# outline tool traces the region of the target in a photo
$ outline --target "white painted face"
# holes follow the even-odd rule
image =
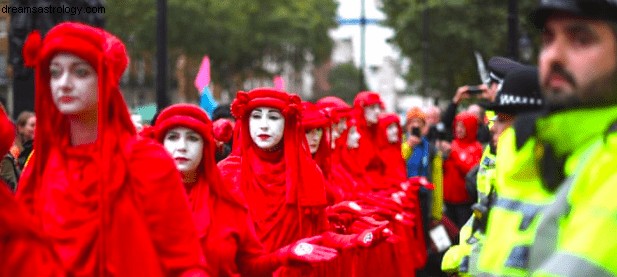
[[[378,117],[381,112],[381,108],[379,104],[375,104],[364,107],[364,115],[365,119],[368,124],[376,124],[378,121]]]
[[[338,124],[333,124],[331,125],[331,129],[332,141],[333,141],[339,138],[340,138],[341,134],[339,131],[338,126]]]
[[[388,142],[393,143],[397,143],[399,140],[399,129],[396,123],[391,123],[386,129],[386,133],[388,141]]]
[[[50,63],[50,86],[54,103],[60,112],[65,115],[77,115],[79,116],[97,114],[98,90],[98,77],[94,68],[86,61],[72,54],[66,53],[59,53],[54,56]]]
[[[311,154],[315,154],[317,151],[319,147],[323,134],[323,129],[321,128],[316,128],[309,130],[305,133],[309,146],[309,147]]]
[[[338,125],[339,137],[347,128],[347,118],[341,118],[338,123]]]
[[[351,126],[349,130],[348,136],[347,139],[347,144],[348,148],[353,149],[358,148],[359,146],[359,141],[361,137],[360,133],[357,130],[356,126]]]
[[[203,157],[203,152],[204,142],[202,137],[196,132],[191,129],[184,127],[176,127],[171,129],[165,134],[164,143],[163,142],[165,148],[172,156],[176,164],[178,170],[182,173],[195,173]]]
[[[278,109],[266,107],[257,107],[251,111],[249,119],[249,130],[251,138],[258,147],[265,150],[273,148],[280,142],[283,137],[285,123],[285,119]]]

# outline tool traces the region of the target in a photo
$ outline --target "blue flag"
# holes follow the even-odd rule
[[[208,86],[205,86],[201,92],[200,103],[201,108],[202,108],[206,111],[210,118],[212,118],[212,114],[214,110],[218,105],[218,102],[215,100],[213,95]]]

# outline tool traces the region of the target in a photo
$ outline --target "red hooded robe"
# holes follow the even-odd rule
[[[241,274],[245,276],[271,276],[272,272],[280,265],[273,255],[264,255],[263,247],[256,235],[252,220],[249,215],[246,202],[239,191],[232,191],[233,187],[224,183],[215,161],[216,144],[213,134],[212,122],[200,107],[190,104],[175,104],[162,111],[158,118],[155,126],[156,138],[159,142],[163,143],[167,132],[176,127],[186,127],[198,133],[202,138],[204,143],[202,160],[198,170],[197,182],[184,185],[189,198],[194,219],[201,242],[204,254],[208,260],[209,270],[212,276],[237,276]]]
[[[454,118],[453,131],[456,127],[457,122],[462,122],[466,130],[464,138],[456,138],[452,141],[450,154],[443,164],[444,172],[444,201],[451,204],[456,204],[469,203],[470,199],[465,186],[465,176],[473,167],[479,163],[482,155],[482,145],[477,141],[476,137],[478,126],[478,119],[473,113],[467,112],[461,112]]]
[[[354,178],[344,167],[341,160],[341,150],[345,147],[346,149],[346,138],[341,134],[334,142],[334,148],[331,147],[330,161],[331,167],[331,182],[338,186],[343,194],[342,199],[345,200],[353,200],[354,190],[358,185]],[[340,98],[332,96],[328,96],[321,99],[316,102],[316,106],[327,114],[333,124],[337,124],[342,120],[348,120],[351,114],[352,108]],[[332,139],[332,135],[330,135],[330,139]],[[333,143],[331,140],[329,144]]]
[[[48,238],[43,235],[40,230],[36,229],[29,214],[24,210],[21,204],[16,201],[6,185],[0,180],[0,276],[65,276],[59,261]],[[0,110],[0,153],[5,153],[9,151],[15,137],[15,133],[13,125],[9,120],[3,110]]]
[[[149,139],[139,140],[118,86],[120,78],[128,63],[125,47],[119,39],[101,29],[77,23],[63,23],[51,29],[43,41],[37,31],[28,37],[24,47],[24,58],[26,65],[35,67],[35,112],[42,115],[37,124],[34,152],[20,179],[17,197],[35,217],[36,222],[51,238],[55,250],[68,274],[75,276],[204,276],[205,263],[183,189],[180,176],[167,152],[157,143]],[[73,54],[87,61],[95,70],[98,77],[98,134],[95,142],[76,146],[71,145],[68,119],[55,107],[50,88],[50,60],[60,52]]]
[[[300,123],[302,110],[301,101],[298,96],[269,88],[261,88],[247,92],[239,91],[231,107],[233,115],[237,118],[235,130],[234,149],[231,155],[218,164],[224,180],[239,188],[246,198],[257,234],[268,253],[303,238],[320,234],[328,228],[323,208],[327,204],[324,177],[308,151],[305,135]],[[249,128],[249,114],[256,107],[270,107],[280,110],[285,119],[284,133],[281,147],[271,152],[265,151],[256,146],[250,137]],[[285,269],[278,275],[289,276],[299,274],[295,269]]]
[[[370,124],[366,121],[364,113],[364,108],[368,106],[378,104],[383,107],[383,103],[380,98],[379,94],[369,91],[364,91],[357,94],[356,98],[354,100],[353,115],[357,123],[357,129],[361,136],[358,149],[353,152],[357,153],[354,155],[358,162],[358,164],[365,172],[366,178],[371,189],[379,190],[385,188],[383,181],[381,179],[381,173],[384,166],[382,161],[379,157],[379,150],[377,144],[378,135],[377,124]]]

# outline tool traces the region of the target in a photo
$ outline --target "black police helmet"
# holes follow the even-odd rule
[[[530,21],[537,29],[542,29],[548,16],[555,12],[563,12],[589,18],[617,22],[617,0],[541,0],[538,6],[529,16]]]

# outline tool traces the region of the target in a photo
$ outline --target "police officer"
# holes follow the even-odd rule
[[[535,121],[539,170],[545,189],[556,192],[555,201],[543,211],[533,246],[530,251],[529,268],[534,276],[617,276],[617,260],[614,255],[617,248],[617,202],[614,198],[617,192],[617,87],[617,0],[585,0],[555,1],[544,0],[530,17],[536,27],[542,30],[542,45],[539,57],[540,84],[550,109],[548,113]]]
[[[463,259],[459,269],[461,273],[466,271],[473,276],[478,275],[478,262],[483,262],[480,272],[502,275],[502,269],[492,269],[501,266],[505,259],[494,255],[484,255],[484,259],[480,259],[478,252],[504,252],[504,248],[513,248],[517,243],[512,243],[508,246],[509,239],[517,235],[506,232],[491,232],[484,235],[487,229],[487,219],[489,209],[503,209],[500,204],[508,199],[514,199],[517,195],[510,195],[509,190],[503,190],[504,195],[499,194],[503,192],[497,187],[496,180],[500,163],[486,157],[481,163],[478,175],[478,189],[479,201],[474,206],[474,215],[466,228],[473,226],[472,237],[468,235],[460,239],[472,245],[468,260]],[[493,142],[497,147],[497,140],[505,129],[509,128],[516,116],[524,112],[535,111],[541,109],[543,103],[538,82],[538,70],[534,67],[522,65],[511,70],[507,75],[493,102],[484,105],[487,109],[496,112],[491,130],[493,134]],[[518,220],[518,214],[504,217],[497,212],[490,211],[493,218],[489,221],[490,229],[502,229],[503,223],[510,224]],[[511,161],[506,160],[502,162],[502,168],[510,165]],[[503,146],[499,141],[498,154]],[[505,145],[505,147],[513,148],[513,146]],[[445,256],[444,262],[450,257]],[[514,232],[516,230],[505,230]]]

